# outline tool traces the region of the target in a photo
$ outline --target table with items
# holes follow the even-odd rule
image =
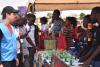
[[[75,58],[75,56],[68,51],[58,50],[46,50],[44,51],[40,51],[36,52],[35,57],[35,64],[37,61],[38,65],[37,63],[38,67],[80,67],[79,64],[82,64],[77,61],[79,60]],[[35,65],[36,67],[36,64]]]

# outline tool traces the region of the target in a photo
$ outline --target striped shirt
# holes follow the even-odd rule
[[[67,43],[67,45],[72,45],[73,43],[74,35],[73,28],[71,27],[66,27],[65,31],[64,29],[64,33]]]

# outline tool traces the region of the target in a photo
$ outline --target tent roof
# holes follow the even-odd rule
[[[39,3],[95,3],[99,2],[100,4],[100,0],[37,0],[34,2]]]
[[[49,0],[36,0],[35,3],[35,10],[38,11],[51,11],[55,9],[64,10],[90,10],[94,7],[96,6],[100,6],[100,0],[51,0],[53,1]]]

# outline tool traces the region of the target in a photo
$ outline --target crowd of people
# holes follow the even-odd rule
[[[35,54],[37,50],[44,50],[45,48],[44,44],[44,40],[49,38],[57,41],[57,38],[61,35],[63,35],[65,39],[66,43],[66,47],[62,48],[63,49],[67,51],[70,50],[70,47],[75,47],[73,54],[75,51],[75,55],[78,59],[79,57],[79,62],[83,62],[84,63],[83,66],[85,67],[89,67],[89,65],[93,65],[93,67],[99,67],[100,65],[100,34],[99,36],[100,30],[100,7],[94,7],[90,15],[86,15],[83,19],[82,24],[82,26],[78,26],[78,21],[76,17],[70,17],[72,16],[67,17],[64,21],[60,16],[60,10],[56,9],[53,11],[51,23],[48,23],[48,18],[44,17],[42,17],[40,18],[41,28],[38,27],[38,25],[36,25],[36,17],[34,14],[30,13],[27,13],[23,18],[19,13],[18,15],[18,10],[16,10],[12,7],[10,6],[6,6],[2,11],[1,16],[2,14],[2,19],[0,22],[0,67],[33,67],[34,55]],[[52,30],[50,31],[49,32],[49,27]],[[41,34],[41,35],[39,34],[40,32]],[[63,44],[64,43],[60,44],[63,45]]]

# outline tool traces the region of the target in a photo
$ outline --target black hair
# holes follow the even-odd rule
[[[18,27],[20,23],[20,21],[22,17],[20,14],[17,14],[16,21],[13,23],[12,24],[13,26]]]
[[[42,17],[41,16],[40,21],[44,21],[40,23],[44,24],[47,24],[48,21],[46,17]]]
[[[36,18],[37,17],[33,14],[27,14],[26,17],[30,22],[33,22]]]
[[[60,10],[56,9],[55,9],[53,13],[54,13],[60,16]]]
[[[100,7],[98,6],[93,8],[91,13],[92,17],[91,21],[93,24],[99,21],[98,20],[96,17],[97,14],[100,14]],[[93,16],[94,16],[94,17],[93,18]]]
[[[2,13],[2,19],[6,19],[6,14],[5,12],[3,15]],[[11,14],[12,13],[7,13],[7,14]]]
[[[91,13],[100,13],[100,7],[98,6],[93,8]]]
[[[74,17],[66,17],[66,20],[69,20],[73,26],[75,28],[77,25],[77,19]]]
[[[19,19],[15,22],[11,24],[16,27],[21,27],[25,25],[26,25],[27,21],[27,19],[22,17],[19,18],[21,19]]]
[[[25,18],[21,18],[18,23],[19,28],[20,26],[24,26],[27,22],[27,19]]]
[[[4,14],[2,14],[2,19],[6,19],[6,13]]]
[[[36,16],[33,14],[27,14],[26,17],[29,22],[29,25],[33,25],[36,19]]]
[[[91,22],[91,15],[86,15],[86,17],[85,15],[83,19],[86,19],[90,24]]]

